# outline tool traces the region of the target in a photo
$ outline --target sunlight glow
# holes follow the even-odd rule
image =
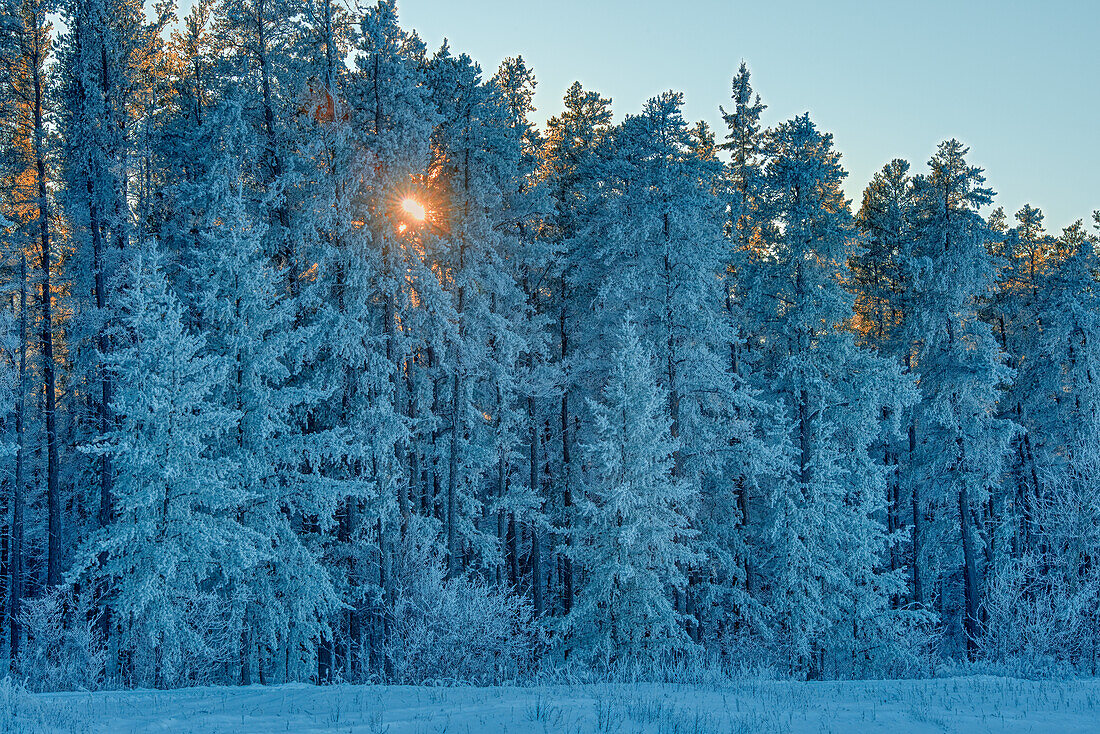
[[[401,202],[401,206],[404,212],[417,221],[424,221],[426,217],[427,213],[425,206],[418,201],[412,198],[404,198]]]

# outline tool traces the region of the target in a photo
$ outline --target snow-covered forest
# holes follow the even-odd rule
[[[521,681],[647,666],[767,668],[798,679],[924,676],[946,664],[1095,673],[1100,657],[1100,313],[1096,281],[1098,213],[1054,233],[1034,206],[1006,213],[962,142],[947,140],[920,161],[890,161],[855,202],[845,199],[842,156],[808,113],[766,128],[764,103],[743,63],[722,106],[722,129],[686,120],[676,91],[614,116],[610,100],[576,83],[565,92],[563,112],[538,125],[532,105],[536,74],[518,55],[490,71],[448,44],[433,50],[400,23],[393,0],[353,15],[337,0],[198,0],[182,19],[167,1],[143,8],[140,0],[0,0],[0,667],[37,689],[303,682]]]

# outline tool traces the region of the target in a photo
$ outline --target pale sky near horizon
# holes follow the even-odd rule
[[[574,79],[612,99],[617,118],[639,110],[646,99],[669,88],[685,92],[687,119],[706,119],[721,137],[719,104],[729,105],[730,79],[743,58],[750,66],[753,84],[768,107],[764,120],[769,125],[808,110],[820,128],[833,133],[849,175],[846,189],[856,208],[868,179],[893,157],[905,158],[920,172],[940,141],[954,136],[971,147],[971,162],[982,167],[1009,219],[1026,201],[1042,208],[1052,234],[1100,207],[1100,0],[908,0],[679,0],[531,0],[398,0],[402,27],[417,30],[433,51],[447,37],[454,51],[469,53],[489,76],[505,56],[523,55],[539,81],[535,101],[540,121],[560,111],[562,94]]]

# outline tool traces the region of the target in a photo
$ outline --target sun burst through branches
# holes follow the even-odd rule
[[[420,202],[410,197],[406,197],[401,202],[401,208],[408,216],[417,221],[425,221],[427,214],[426,207]]]

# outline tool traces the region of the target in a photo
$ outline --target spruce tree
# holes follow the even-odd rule
[[[609,373],[598,400],[590,400],[595,439],[584,448],[593,475],[580,499],[571,555],[583,572],[576,605],[562,623],[567,647],[603,666],[622,661],[660,660],[663,655],[690,647],[691,642],[684,630],[684,616],[673,605],[671,594],[686,587],[685,567],[695,559],[687,543],[694,534],[690,527],[691,513],[697,499],[690,485],[676,477],[674,453],[679,446],[671,431],[667,394],[659,385],[653,359],[641,342],[639,331],[627,314],[616,337],[618,344],[612,355]]]
[[[261,538],[241,524],[238,515],[254,494],[226,479],[238,467],[216,453],[215,442],[235,428],[239,414],[218,404],[213,393],[228,376],[226,360],[217,356],[202,356],[204,338],[186,333],[180,302],[169,292],[154,249],[147,254],[135,257],[119,297],[119,317],[113,333],[115,348],[104,360],[119,384],[111,405],[118,426],[85,448],[90,452],[110,454],[118,468],[115,511],[110,522],[85,540],[69,578],[74,581],[88,580],[107,589],[118,646],[126,662],[123,674],[132,681],[161,686],[178,684],[192,676],[201,676],[226,641],[219,636],[232,622],[228,605],[230,589],[245,584]]]

